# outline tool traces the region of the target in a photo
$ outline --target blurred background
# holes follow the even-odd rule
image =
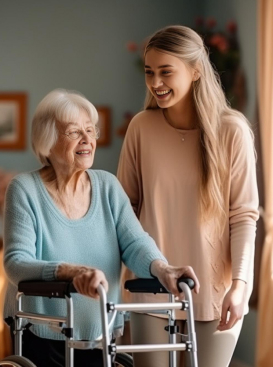
[[[245,113],[256,131],[257,129],[256,83],[257,33],[257,0],[251,0],[107,0],[94,1],[90,0],[0,0],[0,116],[1,114],[1,93],[5,103],[7,95],[14,94],[13,103],[22,103],[17,94],[25,96],[26,116],[26,124],[21,118],[22,132],[17,143],[11,145],[0,128],[0,191],[13,173],[32,170],[39,167],[30,147],[30,124],[35,109],[40,100],[49,92],[55,88],[65,88],[80,91],[95,105],[111,113],[102,123],[109,134],[97,149],[94,168],[107,170],[115,174],[125,131],[132,116],[142,109],[145,89],[143,72],[140,66],[140,56],[144,39],[158,29],[167,25],[178,24],[189,26],[207,35],[207,41],[215,52],[214,63],[220,62],[225,71],[226,65],[222,62],[230,62],[231,68],[236,65],[235,72],[227,79],[227,89],[235,87],[231,102]],[[234,358],[234,366],[253,367],[255,358],[256,329],[257,317],[256,303],[254,299],[252,308],[246,318]],[[232,38],[232,49],[226,49],[226,42]],[[2,114],[6,105],[2,103]],[[4,120],[0,118],[0,127]]]

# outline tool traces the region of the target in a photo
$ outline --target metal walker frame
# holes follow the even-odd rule
[[[53,282],[27,281],[19,283],[16,301],[15,328],[14,332],[15,340],[15,354],[22,357],[22,336],[24,328],[21,320],[26,319],[32,324],[45,324],[56,331],[64,334],[66,338],[65,341],[65,367],[74,367],[74,349],[87,349],[102,348],[103,352],[103,367],[112,367],[112,363],[117,353],[130,353],[160,351],[169,351],[169,367],[177,367],[176,351],[188,351],[190,354],[192,367],[198,367],[196,338],[193,311],[191,290],[194,286],[192,279],[180,278],[178,281],[178,288],[184,292],[185,300],[177,302],[172,294],[169,294],[169,302],[163,303],[133,303],[115,304],[107,302],[107,297],[104,288],[100,285],[97,290],[100,297],[100,304],[102,327],[102,336],[94,341],[82,341],[73,339],[74,317],[73,300],[70,294],[76,292],[72,283],[64,282]],[[110,340],[110,335],[116,312],[136,311],[154,313],[161,313],[165,310],[169,316],[169,324],[167,328],[169,335],[169,344],[127,345],[117,345]],[[25,312],[22,309],[22,296],[39,296],[53,298],[65,298],[67,307],[67,313],[66,317],[51,316],[40,314]],[[168,293],[166,289],[161,285],[157,279],[138,279],[125,282],[125,288],[133,292],[164,293]],[[183,343],[177,343],[176,336],[178,332],[175,317],[175,310],[187,310],[187,324],[188,334],[183,336]],[[110,322],[108,324],[108,313],[113,315]]]

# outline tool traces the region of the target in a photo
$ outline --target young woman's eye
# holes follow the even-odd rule
[[[163,75],[167,75],[171,73],[170,71],[165,70],[163,71],[162,72]]]
[[[152,71],[150,70],[145,70],[145,74],[149,76],[152,75]]]

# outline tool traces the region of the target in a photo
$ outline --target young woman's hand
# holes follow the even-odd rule
[[[236,279],[234,280],[230,289],[226,295],[223,302],[222,309],[221,317],[217,330],[222,331],[230,329],[243,317],[244,313],[244,309],[246,285],[244,281]]]
[[[87,296],[97,299],[99,299],[99,294],[97,293],[97,289],[100,284],[103,286],[106,292],[108,291],[108,283],[104,274],[101,270],[100,270],[85,266],[80,266],[69,264],[60,264],[57,269],[56,274],[56,279],[61,280],[68,280],[72,281],[74,286],[78,293]]]
[[[158,260],[154,260],[151,265],[151,274],[158,278],[161,284],[170,292],[174,295],[179,297],[180,294],[177,287],[177,280],[181,277],[187,277],[193,279],[195,283],[194,289],[195,293],[199,293],[200,284],[196,275],[193,269],[189,266],[177,267],[166,264],[164,261]]]

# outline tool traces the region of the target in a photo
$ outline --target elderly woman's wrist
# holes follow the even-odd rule
[[[150,271],[152,276],[157,277],[168,267],[168,263],[160,259],[157,259],[152,262],[150,266]]]
[[[66,263],[62,263],[58,265],[55,271],[55,278],[58,280],[65,280],[72,281],[75,276],[90,270],[90,268],[85,266],[69,264]]]

